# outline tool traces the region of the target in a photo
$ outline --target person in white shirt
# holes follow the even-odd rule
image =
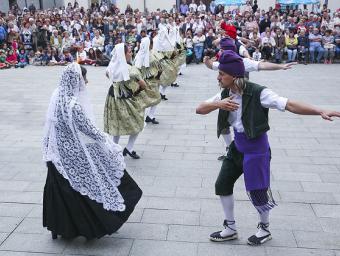
[[[202,2],[204,1],[200,1],[200,5],[197,7],[197,11],[200,12],[205,12],[206,10],[206,5]]]
[[[261,56],[262,58],[261,53],[257,47],[256,49],[252,56],[253,58],[253,60],[257,61],[261,61]]]
[[[95,36],[92,40],[92,45],[95,50],[98,49],[102,52],[103,52],[104,48],[104,37],[100,36],[99,31],[100,30],[96,30],[95,32]]]
[[[197,12],[197,7],[198,9],[196,2],[195,4],[195,0],[192,0],[192,2],[189,6],[189,8],[190,12],[195,13]]]
[[[198,65],[201,61],[203,56],[204,45],[205,41],[205,35],[203,35],[201,30],[200,29],[197,33],[197,35],[195,35],[193,39],[196,62]]]
[[[227,50],[222,53],[220,59],[218,79],[222,92],[202,103],[196,109],[197,114],[205,115],[219,109],[218,132],[233,127],[235,138],[228,151],[228,157],[224,159],[219,175],[215,184],[215,192],[220,198],[225,217],[223,230],[212,233],[209,238],[213,241],[219,242],[237,239],[238,235],[234,215],[234,208],[233,187],[238,178],[243,174],[247,193],[250,200],[258,212],[260,221],[258,225],[258,231],[247,239],[248,245],[261,245],[272,238],[269,228],[269,211],[277,205],[270,190],[270,162],[271,156],[267,133],[270,128],[268,122],[268,115],[269,109],[276,109],[280,111],[288,111],[295,114],[306,115],[320,115],[323,119],[332,121],[332,117],[340,117],[340,112],[322,109],[303,103],[281,97],[271,90],[263,86],[248,81],[244,79],[245,69],[242,59],[233,51]]]

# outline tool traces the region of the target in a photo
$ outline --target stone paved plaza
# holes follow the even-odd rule
[[[216,158],[223,152],[223,143],[216,138],[216,113],[206,116],[195,115],[195,108],[199,102],[217,93],[216,74],[203,66],[194,64],[188,67],[179,80],[180,88],[169,88],[167,94],[169,101],[161,103],[158,109],[158,118],[161,124],[157,126],[148,125],[138,139],[136,149],[143,157],[139,160],[127,159],[128,170],[139,184],[145,194],[129,220],[115,235],[88,242],[81,238],[70,241],[60,239],[53,241],[49,232],[42,227],[42,199],[46,170],[42,161],[41,142],[44,119],[50,96],[63,69],[59,67],[29,67],[24,69],[0,71],[0,256],[82,255],[133,256],[249,256],[340,256],[340,120],[327,122],[318,117],[303,117],[271,110],[271,122],[270,141],[273,153],[272,166],[272,189],[279,206],[272,211],[271,224],[273,240],[260,247],[254,248],[246,245],[246,238],[255,232],[258,219],[255,210],[247,199],[242,179],[237,183],[235,195],[236,199],[236,218],[240,236],[240,240],[218,244],[208,241],[209,234],[221,228],[223,213],[218,199],[214,194],[214,183],[221,164]],[[251,73],[251,80],[267,86],[281,95],[335,109],[340,110],[340,65],[300,65],[289,71]],[[104,75],[104,68],[88,67],[89,88],[98,126],[103,128],[102,119],[104,102],[109,85]],[[126,139],[120,142],[125,147]]]

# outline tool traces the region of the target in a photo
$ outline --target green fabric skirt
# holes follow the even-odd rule
[[[161,97],[159,91],[159,80],[153,79],[147,79],[145,80],[146,84],[146,89],[141,92],[137,97],[139,101],[141,106],[143,109],[159,104],[161,101]]]
[[[170,59],[163,59],[161,63],[163,72],[162,73],[160,79],[160,85],[164,86],[168,86],[175,82],[177,78],[178,69],[176,65],[175,66],[175,61]]]
[[[116,98],[108,94],[106,100],[104,111],[104,131],[109,134],[113,136],[130,135],[136,134],[142,131],[144,127],[144,110],[141,106],[139,100],[134,97],[130,98]]]

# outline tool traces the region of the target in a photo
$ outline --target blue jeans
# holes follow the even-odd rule
[[[335,49],[336,53],[336,56],[339,57],[340,57],[340,46],[336,46],[336,51]]]
[[[313,62],[315,61],[315,52],[317,52],[317,62],[320,62],[322,57],[323,57],[324,53],[324,51],[323,47],[319,44],[315,44],[311,43],[310,46],[309,50],[310,52],[310,61]]]
[[[111,53],[113,49],[113,45],[108,44],[108,45],[105,46],[105,53],[106,55],[111,57]]]
[[[196,59],[196,61],[201,61],[203,54],[204,47],[203,46],[195,45],[194,48],[195,55]]]
[[[297,49],[287,49],[288,58],[288,62],[292,62],[295,61],[297,53]]]

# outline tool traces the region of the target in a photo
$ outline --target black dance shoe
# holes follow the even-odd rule
[[[156,118],[152,118],[152,120],[148,115],[145,120],[146,123],[150,123],[151,122],[153,124],[159,124],[159,122],[154,119]]]
[[[225,236],[221,236],[221,232],[223,231],[218,231],[211,234],[209,238],[211,241],[216,242],[221,242],[233,240],[238,239],[238,234],[236,230],[228,226],[236,223],[234,222],[236,221],[230,221],[224,220],[223,225],[225,228],[229,228],[233,233],[229,235]]]
[[[258,246],[272,239],[272,237],[270,231],[268,229],[269,225],[268,224],[260,223],[258,225],[258,229],[260,229],[260,228],[267,232],[267,235],[261,236],[263,237],[258,237],[255,235],[252,236],[248,238],[247,243],[250,245],[254,246]]]
[[[140,157],[135,151],[129,152],[125,147],[123,151],[123,156],[129,155],[131,158],[136,159],[140,159]]]
[[[171,86],[172,87],[178,87],[180,86],[176,83],[172,83]]]
[[[166,96],[162,94],[159,95],[161,95],[161,99],[164,100],[168,100],[168,98],[166,98]]]
[[[51,232],[52,236],[53,241],[54,240],[58,238],[57,233],[53,232]]]

